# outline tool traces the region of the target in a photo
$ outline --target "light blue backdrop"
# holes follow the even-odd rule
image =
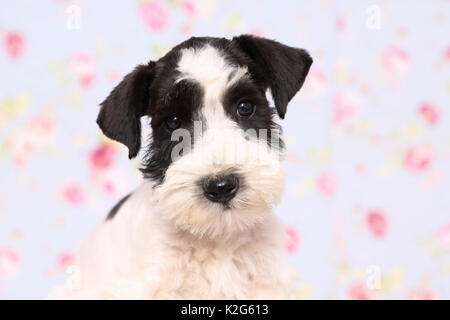
[[[0,21],[0,298],[43,298],[54,284],[62,281],[65,267],[70,264],[77,245],[118,199],[139,184],[138,161],[128,162],[125,148],[106,141],[95,124],[99,104],[119,80],[137,64],[156,59],[174,45],[192,36],[231,36],[243,33],[253,33],[309,50],[315,61],[304,88],[290,104],[284,125],[289,151],[285,166],[289,176],[283,201],[275,211],[285,223],[289,240],[286,246],[289,261],[299,271],[298,298],[450,298],[450,121],[448,117],[450,105],[450,1],[271,1],[267,0],[227,1],[198,0],[106,1],[21,1],[2,2]]]

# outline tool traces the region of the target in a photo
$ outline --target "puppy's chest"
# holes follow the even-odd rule
[[[177,264],[179,267],[180,277],[178,280],[177,290],[182,297],[187,298],[232,298],[243,299],[247,298],[253,285],[253,281],[262,270],[250,247],[233,248],[227,247],[216,247],[214,248],[190,248],[177,258]]]

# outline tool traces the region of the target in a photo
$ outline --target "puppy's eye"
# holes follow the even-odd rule
[[[165,119],[165,124],[168,130],[173,131],[181,127],[181,122],[179,118],[175,116],[172,117],[167,117],[169,118]]]
[[[248,117],[252,115],[255,109],[255,106],[249,101],[244,100],[239,103],[237,109],[237,114],[241,117]]]

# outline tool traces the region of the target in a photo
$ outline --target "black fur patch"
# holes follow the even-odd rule
[[[129,157],[130,159],[136,156],[141,146],[141,127],[140,118],[145,115],[149,104],[149,95],[150,85],[154,76],[155,63],[151,62],[147,65],[141,65],[136,67],[134,71],[129,74],[117,85],[106,99],[101,104],[101,109],[97,119],[97,123],[100,127],[105,135],[112,139],[120,142],[127,146],[129,150]]]
[[[271,146],[271,139],[273,131],[274,130],[281,134],[281,127],[273,121],[274,109],[270,107],[265,95],[265,88],[260,84],[248,79],[241,79],[231,86],[224,95],[223,104],[227,115],[233,120],[238,123],[241,128],[245,131],[251,129],[255,130],[258,138],[265,138],[261,136],[259,129],[266,130],[267,136],[267,143]],[[245,100],[252,103],[255,107],[254,113],[248,117],[240,117],[237,112],[237,107],[240,102]],[[279,146],[283,147],[281,140]]]
[[[270,87],[279,116],[283,119],[286,113],[288,103],[301,88],[308,73],[313,60],[305,50],[287,46],[272,40],[246,35],[236,37],[232,40],[253,62],[249,65],[252,72],[259,75],[266,85]]]
[[[160,87],[154,91],[159,91],[159,95],[155,97],[155,105],[152,111],[151,116],[152,138],[147,151],[144,161],[144,166],[142,170],[145,176],[161,183],[164,178],[166,170],[172,162],[172,149],[181,141],[171,141],[172,132],[168,130],[164,122],[168,117],[177,116],[181,121],[181,127],[190,131],[191,137],[194,137],[194,121],[199,120],[199,110],[202,105],[202,100],[203,90],[197,83],[190,81],[183,80],[169,87],[162,89]]]
[[[118,212],[122,206],[127,200],[131,195],[133,193],[130,193],[119,201],[110,211],[107,216],[106,219],[107,220],[113,219]]]

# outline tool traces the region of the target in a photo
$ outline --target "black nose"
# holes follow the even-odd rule
[[[203,188],[205,197],[211,201],[220,203],[227,204],[236,194],[239,188],[239,179],[234,175],[226,175],[224,176],[219,176],[206,179],[203,183]]]

